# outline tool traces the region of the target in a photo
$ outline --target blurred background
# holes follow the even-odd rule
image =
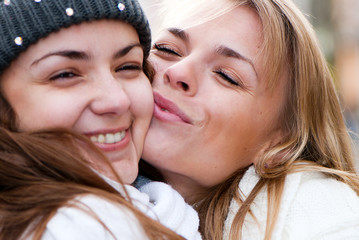
[[[324,53],[331,68],[340,97],[343,108],[343,113],[346,119],[347,125],[351,131],[352,136],[355,142],[357,150],[359,150],[359,95],[359,0],[293,0],[304,13],[313,25],[320,43],[321,48]],[[157,7],[153,7],[153,3],[161,0],[140,0],[141,4],[151,11],[148,12],[155,14]],[[359,160],[357,160],[357,168],[359,171]]]
[[[331,67],[337,88],[340,95],[343,108],[343,112],[346,119],[347,125],[351,131],[357,151],[359,150],[359,140],[358,136],[359,132],[359,0],[294,0],[302,11],[303,11],[313,25],[318,37],[322,49]],[[359,173],[359,156],[357,153],[357,169]]]
[[[352,131],[358,133],[359,119],[359,0],[294,0],[306,15],[313,25],[315,29],[320,42],[321,47],[328,61],[332,68],[338,90],[341,96],[341,99],[348,126]]]

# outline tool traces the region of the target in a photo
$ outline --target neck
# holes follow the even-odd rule
[[[166,183],[167,183],[173,187],[176,191],[178,191],[185,200],[189,204],[193,205],[201,201],[204,194],[208,191],[208,187],[206,187],[191,179],[182,175],[177,174],[173,173],[162,173],[164,177]]]

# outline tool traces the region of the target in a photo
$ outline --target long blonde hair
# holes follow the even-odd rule
[[[186,0],[169,0],[163,7],[163,28],[179,25],[183,28],[190,27],[213,19],[239,6],[247,6],[254,10],[262,21],[264,43],[260,52],[267,70],[266,74],[269,89],[274,87],[280,76],[285,69],[290,70],[287,79],[286,103],[281,112],[279,125],[285,136],[281,143],[273,147],[264,153],[255,165],[256,171],[260,175],[260,180],[246,200],[240,198],[238,190],[238,184],[246,169],[241,169],[221,184],[210,189],[209,194],[201,200],[198,208],[201,222],[201,231],[205,239],[222,239],[224,223],[232,197],[242,204],[230,230],[230,239],[238,239],[243,226],[245,215],[251,214],[250,207],[258,193],[265,187],[268,189],[268,209],[266,235],[265,239],[270,239],[278,214],[286,174],[298,171],[319,171],[348,184],[359,196],[359,179],[355,172],[352,143],[345,125],[338,97],[328,65],[320,50],[312,27],[306,18],[291,0],[198,0],[194,1]],[[300,162],[306,164],[296,164]]]

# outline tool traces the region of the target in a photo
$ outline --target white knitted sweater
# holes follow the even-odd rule
[[[272,237],[275,240],[306,240],[310,239],[323,240],[359,240],[359,196],[347,185],[343,183],[319,173],[302,172],[288,175],[286,179],[279,215],[275,227]],[[266,215],[268,210],[266,189],[263,189],[256,198],[251,208],[258,222],[258,224],[249,214],[246,216],[242,235],[242,239],[248,239],[255,240],[264,239],[266,223]],[[245,196],[248,196],[259,179],[253,166],[248,169],[240,183],[239,187]],[[235,215],[239,208],[239,206],[236,201],[232,200],[229,213],[225,223],[224,239],[228,239],[229,231]]]

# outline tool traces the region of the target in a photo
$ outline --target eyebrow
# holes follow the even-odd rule
[[[59,56],[64,57],[75,60],[87,60],[91,57],[84,52],[83,52],[71,50],[65,50],[61,51],[51,52],[32,62],[31,67],[37,64],[41,61],[47,58],[54,56]]]
[[[188,35],[184,30],[177,28],[169,28],[168,31],[176,37],[181,39],[182,40],[187,42],[189,40],[189,36]]]
[[[143,49],[141,44],[139,43],[133,43],[135,44],[131,44],[127,46],[126,47],[119,50],[113,55],[113,59],[117,59],[122,57],[128,54],[133,48],[138,47],[142,49]]]
[[[49,57],[56,56],[64,57],[73,60],[81,60],[85,61],[91,59],[91,56],[87,54],[88,53],[82,51],[68,50],[62,50],[64,51],[59,51],[51,52],[32,62],[31,67],[37,64],[41,61]],[[139,43],[135,43],[127,46],[117,51],[112,57],[113,59],[117,59],[122,57],[128,54],[132,49],[136,47],[140,47],[142,50],[142,45]]]
[[[258,76],[257,72],[254,66],[254,64],[252,60],[248,58],[236,51],[230,48],[223,45],[217,47],[215,51],[218,54],[222,56],[233,58],[237,59],[242,60],[250,64],[254,71],[257,76]]]

